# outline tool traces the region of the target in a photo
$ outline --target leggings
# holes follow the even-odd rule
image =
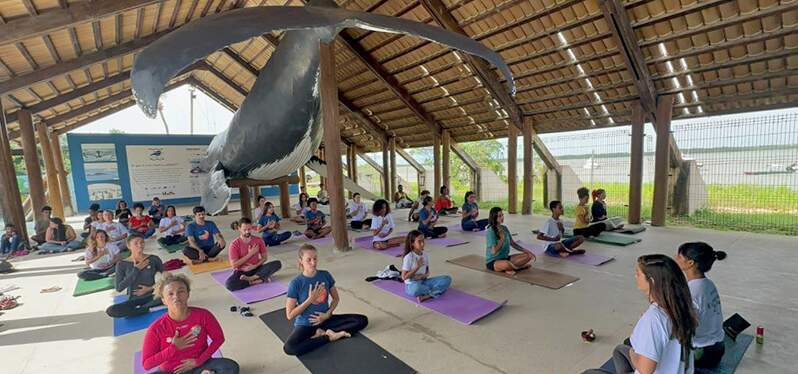
[[[598,236],[602,232],[606,230],[606,226],[602,222],[597,224],[593,224],[586,227],[573,229],[574,235],[580,235],[586,238],[593,236]]]
[[[164,236],[158,239],[158,242],[165,246],[171,246],[169,245],[179,244],[184,242],[187,241],[187,237],[186,237],[182,235],[167,235],[169,236]]]
[[[292,236],[291,232],[285,231],[287,232],[279,233],[265,233],[262,237],[264,241],[267,246],[276,246],[287,240]]]
[[[223,249],[223,247],[220,247],[218,243],[215,243],[212,247],[208,248],[201,248],[203,252],[210,258],[214,258],[219,255],[219,254]],[[199,252],[193,247],[186,245],[182,252],[185,256],[192,260],[199,260]]]
[[[443,208],[439,211],[439,215],[449,215],[456,214],[458,210],[458,208],[457,207],[453,207],[451,208]]]
[[[109,306],[106,310],[107,316],[114,318],[122,318],[133,317],[147,314],[151,308],[158,306],[163,305],[160,298],[156,298],[151,294],[139,297],[133,297],[123,302]]]
[[[448,228],[446,227],[427,227],[423,228],[419,225],[419,231],[421,231],[425,236],[425,238],[437,238],[444,234],[448,232]]]
[[[343,331],[354,334],[367,326],[368,320],[366,316],[355,314],[341,314],[332,316],[321,324],[317,326],[295,326],[293,331],[286,341],[283,348],[286,354],[294,356],[301,355],[314,350],[330,342],[326,334],[312,339],[318,329],[325,330],[332,330],[336,332]]]
[[[281,263],[278,259],[261,265],[255,269],[245,272],[236,269],[229,278],[225,281],[225,286],[228,290],[233,291],[241,290],[250,286],[250,282],[240,279],[241,275],[251,276],[256,275],[265,282],[272,275],[281,269]]]
[[[461,227],[463,231],[472,231],[476,230],[480,231],[485,230],[489,223],[488,219],[475,220],[473,219],[469,219],[461,222]]]
[[[184,373],[187,374],[201,374],[205,370],[211,370],[215,374],[238,374],[240,369],[238,364],[234,361],[228,358],[210,358],[201,365]],[[156,371],[155,374],[172,374],[161,371]]]
[[[96,280],[108,277],[115,272],[116,266],[111,266],[107,269],[85,269],[79,272],[77,275],[79,278],[87,281]]]
[[[358,230],[363,229],[364,225],[366,227],[370,227],[372,222],[372,219],[366,219],[362,221],[356,221],[354,220],[350,222],[350,227],[353,229]]]
[[[695,354],[694,365],[698,368],[717,368],[725,352],[725,345],[723,341],[719,341],[713,345],[694,349]]]

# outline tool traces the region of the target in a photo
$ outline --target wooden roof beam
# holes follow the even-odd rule
[[[238,107],[236,105],[207,85],[201,80],[194,76],[192,76],[188,79],[188,83],[193,85],[205,94],[227,109],[233,112],[237,111]]]
[[[417,172],[417,173],[421,173],[426,174],[426,170],[423,165],[416,160],[408,153],[403,149],[399,147],[396,147],[396,152],[412,166]]]

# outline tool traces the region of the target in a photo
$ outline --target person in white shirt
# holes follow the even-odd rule
[[[317,199],[318,203],[324,205],[328,205],[329,203],[329,196],[327,191],[325,188],[324,184],[319,183],[319,187],[320,189],[317,195]]]
[[[373,216],[371,225],[371,229],[373,234],[372,243],[373,248],[381,250],[401,245],[404,241],[404,237],[391,237],[395,227],[393,215],[390,212],[390,204],[385,199],[378,199],[373,205],[372,212]]]
[[[266,197],[261,195],[258,195],[256,201],[257,199],[257,206],[254,211],[254,218],[253,222],[258,222],[265,211],[265,205],[267,201]]]
[[[115,265],[120,259],[118,247],[110,245],[107,233],[101,229],[97,229],[93,237],[88,238],[85,256],[85,264],[89,267],[76,274],[79,278],[89,281],[104,278],[109,276],[115,272]]]
[[[365,205],[362,201],[359,193],[355,192],[352,197],[352,201],[349,206],[350,206],[350,210],[349,210],[351,217],[350,227],[353,229],[358,230],[362,229],[364,227],[370,227],[373,220],[365,218],[369,215]]]
[[[405,293],[416,298],[419,303],[432,298],[436,298],[440,296],[448,289],[452,281],[451,276],[445,275],[430,277],[429,264],[429,256],[424,252],[425,238],[424,234],[417,230],[413,230],[406,236],[403,260],[401,271],[401,277],[405,284]]]
[[[692,341],[695,355],[695,366],[699,368],[714,368],[718,366],[725,352],[722,308],[719,294],[715,285],[705,274],[711,270],[713,263],[717,260],[724,260],[728,255],[722,251],[715,251],[709,244],[702,242],[689,242],[681,245],[678,249],[678,253],[675,259],[679,266],[686,276],[694,305],[697,309],[698,321],[698,326]]]
[[[185,242],[188,238],[184,235],[185,227],[183,218],[176,215],[176,208],[172,205],[167,206],[165,216],[160,219],[158,231],[162,236],[157,241],[164,247]]]
[[[302,225],[306,224],[305,216],[305,212],[309,209],[308,198],[309,200],[309,196],[306,192],[302,192],[298,195],[299,200],[293,207],[295,211],[295,216],[289,219],[294,222]]]
[[[655,374],[690,374],[694,372],[691,342],[696,330],[698,323],[686,278],[675,261],[667,256],[658,254],[640,256],[637,260],[635,278],[637,288],[643,292],[649,302],[649,306],[636,324],[629,340],[631,345],[621,344],[615,348],[612,358],[616,373]],[[599,368],[584,373],[606,373]]]
[[[114,221],[114,212],[110,210],[105,210],[102,215],[103,221],[97,224],[96,228],[105,231],[107,234],[109,245],[114,246],[121,251],[127,248],[125,240],[130,230],[122,224]]]
[[[547,219],[537,235],[538,240],[550,242],[546,247],[545,252],[547,255],[554,256],[567,257],[571,255],[580,255],[586,252],[582,249],[577,249],[584,241],[583,237],[578,235],[570,238],[563,239],[564,227],[559,217],[563,214],[563,207],[560,201],[554,200],[549,203],[549,205],[552,215]]]

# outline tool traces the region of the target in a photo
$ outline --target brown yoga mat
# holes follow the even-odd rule
[[[494,272],[487,269],[485,265],[485,258],[474,254],[447,260],[448,262],[468,268],[504,277],[552,289],[558,289],[577,281],[579,278],[556,272],[533,267],[518,272],[513,276],[507,274],[503,272]]]
[[[207,262],[199,264],[194,264],[188,265],[189,270],[194,274],[209,272],[226,269],[230,267],[230,262],[224,259],[220,259],[216,261]]]

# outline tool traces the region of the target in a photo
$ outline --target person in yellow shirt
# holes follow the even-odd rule
[[[574,235],[580,235],[586,238],[592,236],[597,236],[606,229],[606,225],[602,222],[598,222],[591,225],[591,215],[590,210],[587,205],[590,195],[589,189],[582,187],[577,190],[577,194],[579,199],[579,203],[576,207],[575,211],[576,215],[576,221],[574,225]]]

